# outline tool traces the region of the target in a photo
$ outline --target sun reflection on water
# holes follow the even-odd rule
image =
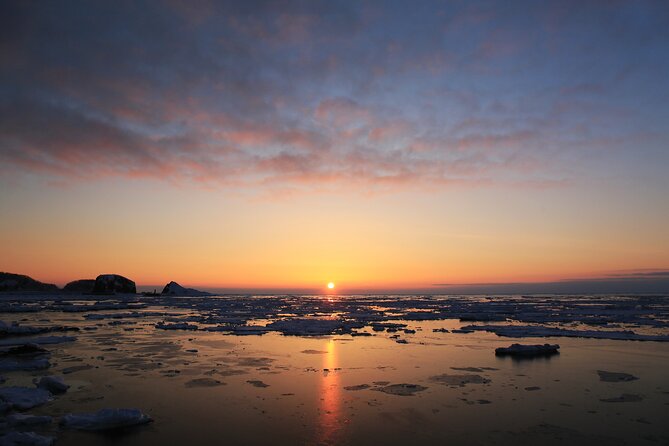
[[[336,351],[336,343],[331,339],[326,342],[325,349],[326,353],[323,358],[323,372],[321,380],[319,414],[316,444],[325,445],[338,444],[341,436],[342,419],[341,418],[341,391],[339,379],[339,372],[335,369],[339,368]]]

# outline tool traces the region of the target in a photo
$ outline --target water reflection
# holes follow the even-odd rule
[[[341,399],[341,389],[339,379],[338,364],[336,348],[336,343],[331,339],[327,341],[324,349],[327,353],[323,357],[323,372],[320,385],[320,401],[319,408],[316,444],[323,445],[329,445],[338,444],[342,434]]]

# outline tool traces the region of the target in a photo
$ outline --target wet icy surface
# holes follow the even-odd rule
[[[35,407],[9,409],[2,417],[1,434],[24,431],[58,439],[58,444],[211,444],[223,441],[229,444],[483,444],[669,444],[669,379],[669,298],[660,296],[462,296],[322,296],[128,297],[12,296],[0,296],[0,357],[7,407],[14,398],[41,400]],[[65,429],[66,414],[94,414],[103,409],[137,409],[155,421],[102,434]],[[531,359],[495,356],[495,349],[513,344],[560,344],[560,355]],[[49,397],[37,385],[47,375],[70,387]],[[40,422],[27,416],[53,417],[53,422]],[[49,363],[35,368],[30,365],[41,359]]]

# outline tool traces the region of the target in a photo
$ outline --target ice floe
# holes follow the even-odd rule
[[[18,346],[28,344],[44,345],[65,343],[68,342],[72,342],[76,340],[76,337],[72,336],[44,336],[42,337],[18,338],[0,339],[0,347],[9,346]]]
[[[104,431],[140,425],[148,423],[152,421],[151,417],[136,409],[102,409],[95,413],[73,414],[68,414],[62,417],[60,422],[63,427],[71,429],[90,431]]]
[[[606,330],[578,330],[553,327],[526,325],[522,326],[514,325],[470,325],[461,328],[461,332],[485,331],[494,333],[499,336],[520,338],[525,337],[573,337],[603,339],[618,340],[657,341],[669,342],[669,335],[655,335],[639,334],[629,330],[620,331]]]
[[[5,446],[50,446],[54,444],[55,440],[53,437],[44,436],[31,432],[21,432],[13,431],[1,436],[0,437],[0,445]]]
[[[224,385],[226,384],[216,379],[210,378],[197,378],[186,382],[185,386],[190,388],[197,387],[214,387]]]
[[[369,384],[359,384],[361,385],[357,385],[345,386],[344,389],[348,391],[356,391],[368,389],[371,387]]]
[[[598,370],[597,372],[601,381],[608,382],[628,382],[638,380],[639,378],[633,375],[627,373],[619,372],[613,372]]]
[[[500,356],[510,356],[528,358],[533,357],[554,355],[559,353],[560,346],[556,344],[544,344],[524,345],[515,343],[508,347],[500,347],[495,349],[495,355]]]
[[[186,323],[187,322],[175,323],[168,323],[160,322],[155,325],[156,328],[166,330],[196,330],[199,328],[195,325]]]
[[[351,333],[354,328],[362,328],[365,324],[361,322],[338,319],[296,319],[294,318],[275,321],[267,325],[266,328],[274,331],[278,331],[285,335],[312,336],[335,334]]]
[[[486,384],[492,381],[491,380],[477,374],[443,374],[430,377],[430,380],[438,383],[446,385],[451,386],[463,387],[469,384]]]
[[[66,392],[71,387],[67,384],[66,384],[62,378],[57,376],[46,376],[39,379],[40,380],[34,379],[33,381],[36,386],[41,389],[47,390],[53,394],[61,394]]]
[[[639,402],[643,400],[643,398],[641,395],[625,393],[619,396],[608,398],[604,398],[600,399],[601,402],[612,403],[635,402]]]
[[[8,404],[12,407],[19,410],[25,410],[42,405],[49,401],[51,398],[51,393],[43,389],[14,386],[12,387],[4,387],[0,388],[0,400]]]
[[[373,388],[373,390],[379,391],[385,393],[398,396],[412,396],[427,389],[428,388],[417,384],[411,384],[403,383],[401,384],[394,384]]]
[[[38,426],[52,423],[53,419],[51,416],[38,416],[18,413],[14,413],[7,417],[7,421],[11,427],[20,427],[22,428],[27,427]]]

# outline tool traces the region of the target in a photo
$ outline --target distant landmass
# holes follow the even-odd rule
[[[137,292],[135,282],[125,277],[115,274],[104,274],[97,277],[94,284],[93,293],[98,294],[121,293],[134,294]]]
[[[91,294],[95,286],[96,279],[80,279],[68,283],[63,287],[63,291],[72,293]]]
[[[211,295],[211,293],[206,292],[190,288],[186,288],[171,280],[164,288],[162,292],[163,295],[188,296],[204,296]]]
[[[38,292],[49,293],[62,292],[76,294],[137,294],[137,288],[134,281],[118,274],[102,274],[93,279],[81,279],[69,282],[61,289],[54,284],[43,283],[25,275],[4,272],[0,272],[0,292]],[[208,292],[181,286],[176,281],[171,281],[163,287],[161,295],[180,296],[208,296],[213,294]]]
[[[37,281],[28,276],[4,272],[0,272],[0,291],[21,292],[56,292],[60,289],[54,284],[50,284]]]

